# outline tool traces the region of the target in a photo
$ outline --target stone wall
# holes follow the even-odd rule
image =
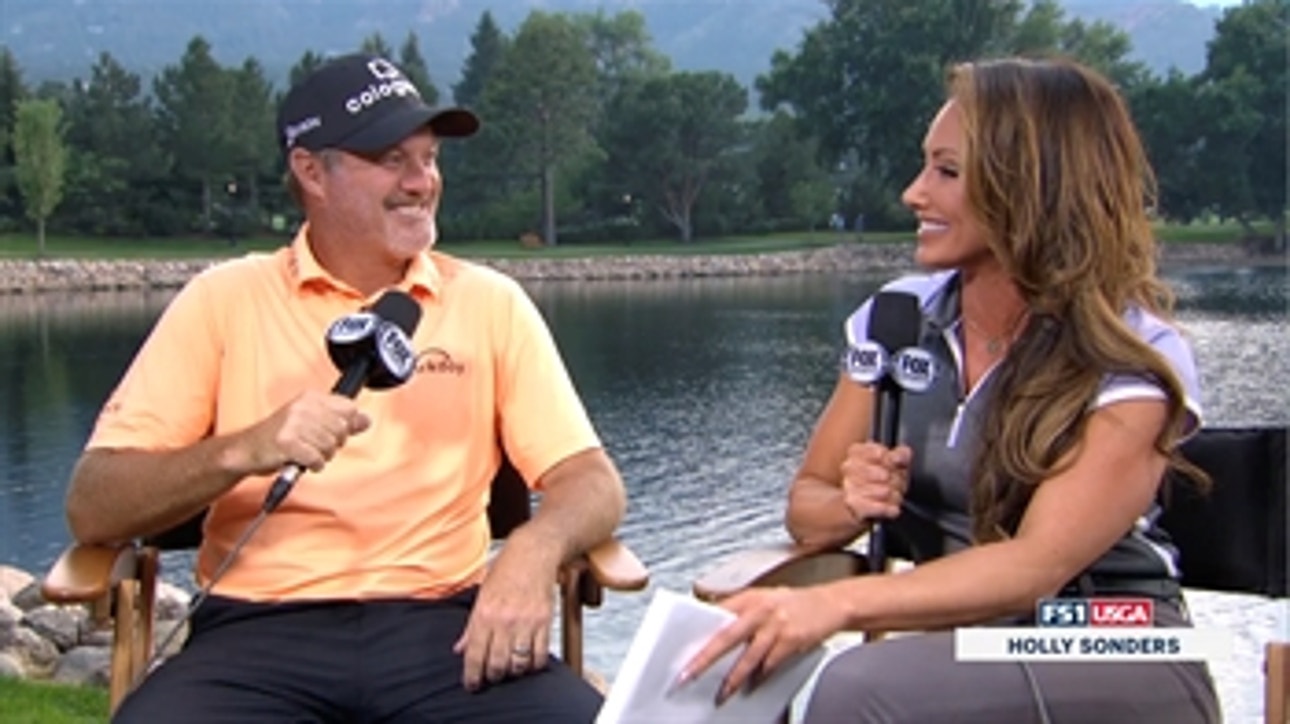
[[[842,244],[810,250],[760,254],[712,255],[644,255],[559,259],[522,257],[481,261],[520,280],[599,280],[770,275],[829,272],[884,272],[893,274],[914,268],[912,243]],[[175,288],[217,260],[201,259],[193,260],[0,260],[0,295],[44,291]],[[1161,262],[1173,264],[1244,264],[1285,263],[1285,254],[1257,255],[1238,244],[1164,244]]]
[[[808,251],[738,255],[644,255],[563,259],[533,258],[487,259],[484,263],[521,280],[570,279],[596,280],[786,274],[835,271],[898,270],[912,266],[912,251],[908,245],[875,245],[845,244]],[[46,291],[169,288],[181,286],[185,281],[216,261],[215,260],[56,260],[38,261],[0,260],[0,294]]]

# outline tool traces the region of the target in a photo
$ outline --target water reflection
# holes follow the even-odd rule
[[[1197,268],[1172,272],[1170,278],[1181,308],[1199,312],[1243,317],[1258,316],[1284,317],[1287,312],[1287,275],[1284,267],[1268,267],[1232,268]]]

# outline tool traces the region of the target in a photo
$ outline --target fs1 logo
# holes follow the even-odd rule
[[[1112,627],[1117,626],[1150,627],[1154,621],[1154,601],[1146,598],[1057,598],[1040,600],[1037,605],[1036,622],[1039,627]]]

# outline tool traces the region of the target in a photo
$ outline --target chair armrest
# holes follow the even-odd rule
[[[649,576],[648,571],[638,558],[627,546],[616,539],[610,539],[589,550],[586,555],[588,569],[598,584],[611,590],[628,591],[642,590],[648,584]]]
[[[115,546],[75,544],[65,549],[44,578],[41,585],[42,595],[46,601],[64,604],[89,602],[102,598],[120,581],[136,575],[137,552],[132,543]]]
[[[719,563],[716,568],[705,573],[693,585],[693,594],[701,600],[714,602],[753,586],[805,586],[862,574],[868,571],[867,561],[860,553],[846,549],[822,549],[792,544],[740,551]]]

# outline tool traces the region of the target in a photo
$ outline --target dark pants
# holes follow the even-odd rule
[[[1218,702],[1206,665],[1192,662],[1029,662],[1026,667],[1012,662],[954,662],[953,633],[947,631],[894,638],[851,648],[831,659],[820,674],[804,715],[806,724],[920,724],[925,723],[1038,724],[1047,720],[1054,724],[1208,724],[1221,721]],[[1155,608],[1157,625],[1185,625],[1186,618],[1176,607],[1157,601]]]
[[[479,722],[545,722],[559,724],[593,721],[601,703],[601,694],[554,657],[546,670],[467,692],[462,685],[462,658],[451,650],[463,631],[474,599],[474,591],[441,601],[350,601],[274,604],[249,603],[213,597],[201,605],[192,620],[192,633],[183,650],[149,675],[138,689],[125,699],[113,722],[151,724],[173,720],[188,723],[303,722]]]

